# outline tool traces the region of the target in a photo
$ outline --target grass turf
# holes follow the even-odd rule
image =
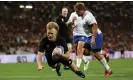
[[[83,72],[86,74],[86,78],[83,79],[74,74],[72,71],[68,70],[63,70],[63,68],[61,68],[62,73],[63,73],[61,77],[59,77],[57,76],[55,71],[51,71],[53,70],[45,63],[44,64],[44,69],[40,71],[37,70],[37,66],[36,63],[25,63],[9,64],[0,64],[0,80],[133,80],[133,59],[114,59],[116,60],[111,60],[109,63],[113,71],[113,73],[112,75],[108,77],[104,77],[103,74],[104,76],[104,69],[100,63],[99,65],[99,62],[95,60],[92,60],[89,65],[89,69],[86,71]],[[81,70],[83,70],[83,65],[82,63]]]

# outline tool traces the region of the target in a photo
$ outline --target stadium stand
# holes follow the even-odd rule
[[[9,1],[10,2],[0,2],[0,52],[5,52],[8,54],[12,53],[13,54],[14,54],[20,51],[33,52],[37,50],[38,43],[41,38],[41,37],[45,35],[45,25],[46,25],[48,21],[54,21],[58,15],[62,7],[64,6],[68,7],[69,11],[69,13],[74,12],[73,7],[76,2],[50,2],[23,2],[25,1],[17,2],[18,1],[13,2]],[[125,2],[121,1],[115,2],[108,2],[104,1],[102,2],[98,2],[92,1],[94,2],[85,2],[85,5],[87,5],[87,8],[93,13],[96,18],[98,22],[98,24],[102,31],[104,35],[104,47],[112,48],[116,51],[120,50],[119,49],[119,44],[122,43],[124,44],[125,50],[133,51],[133,13],[133,2]],[[27,5],[29,4],[33,6],[33,8],[31,9],[25,9],[19,8],[19,5]]]

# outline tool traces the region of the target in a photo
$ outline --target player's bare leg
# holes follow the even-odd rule
[[[88,58],[89,55],[90,57],[90,52],[86,49],[84,49],[83,58],[82,58],[84,62],[84,70],[85,72],[88,68],[88,66],[90,62]]]
[[[77,57],[76,64],[79,69],[82,61],[82,59],[84,50],[83,47],[85,42],[81,41],[78,41],[77,49],[76,53],[77,51]]]
[[[100,54],[100,52],[94,52],[94,54],[92,55],[94,55],[96,59],[98,59],[103,66],[104,66],[105,70],[105,74],[103,75],[108,76],[112,74],[112,71],[107,62],[103,55]]]
[[[109,57],[109,53],[107,49],[103,49],[105,50],[101,50],[100,52],[105,58],[108,63],[110,58]]]

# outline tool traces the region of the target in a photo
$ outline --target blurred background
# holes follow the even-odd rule
[[[76,2],[70,1],[61,2],[57,1],[55,2],[51,2],[47,1],[41,2],[31,1],[33,2],[25,1],[18,1],[20,2],[14,1],[2,1],[4,2],[0,2],[0,54],[11,54],[32,53],[36,53],[38,45],[39,40],[45,35],[46,29],[45,31],[46,24],[50,21],[55,21],[55,19],[61,14],[61,10],[63,6],[68,7],[69,13],[69,14],[74,11],[73,8],[74,4],[76,4]],[[87,7],[97,19],[98,24],[104,35],[104,47],[106,47],[111,51],[120,51],[121,46],[123,46],[126,52],[127,51],[133,51],[133,2],[127,1],[126,2],[122,1],[113,2],[107,1],[95,2],[97,1],[86,1],[88,2],[84,2]]]

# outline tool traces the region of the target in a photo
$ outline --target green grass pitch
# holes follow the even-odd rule
[[[62,73],[63,73],[61,77],[59,77],[57,76],[55,71],[52,71],[52,69],[48,67],[48,66],[45,62],[44,65],[44,69],[42,71],[38,71],[37,68],[37,67],[36,63],[25,63],[9,64],[0,64],[0,80],[133,80],[133,59],[114,59],[116,60],[111,60],[109,63],[113,71],[113,74],[112,75],[108,77],[104,77],[103,74],[104,76],[104,69],[100,63],[99,65],[99,62],[95,60],[92,60],[89,65],[89,69],[86,71],[83,72],[86,74],[86,78],[83,79],[74,74],[72,71],[68,70],[63,70],[63,68],[61,68]],[[82,63],[81,70],[83,70],[83,65]]]

